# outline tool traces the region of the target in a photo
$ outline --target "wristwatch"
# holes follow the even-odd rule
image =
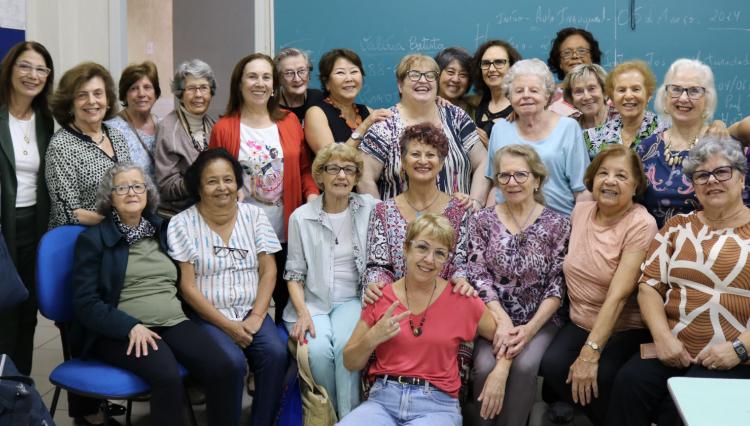
[[[601,353],[601,347],[595,342],[591,340],[587,340],[585,344],[595,351]]]
[[[741,362],[747,362],[749,358],[747,349],[746,348],[744,344],[737,338],[735,338],[732,342],[732,347],[733,345],[734,350]]]
[[[355,131],[353,131],[350,137],[353,140],[357,141],[361,141],[363,137],[359,132]]]

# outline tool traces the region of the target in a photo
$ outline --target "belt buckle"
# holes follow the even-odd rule
[[[397,382],[402,385],[409,384],[409,382],[403,381],[404,376],[398,376],[398,378]]]

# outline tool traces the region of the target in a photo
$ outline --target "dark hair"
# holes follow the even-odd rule
[[[107,109],[103,120],[105,121],[113,117],[116,112],[116,97],[114,87],[114,82],[111,75],[108,70],[101,65],[93,62],[83,62],[64,73],[51,100],[51,107],[53,116],[60,125],[67,125],[72,122],[74,118],[72,110],[75,96],[77,91],[87,82],[96,77],[100,77],[103,81],[107,100]]]
[[[147,60],[140,64],[130,64],[122,71],[118,86],[120,103],[123,107],[127,107],[127,94],[131,86],[144,77],[148,78],[152,84],[155,92],[155,99],[159,98],[161,94],[158,73],[156,66],[153,62]]]
[[[624,156],[629,160],[631,171],[636,182],[634,197],[635,200],[645,193],[647,186],[647,179],[644,173],[642,162],[637,153],[633,150],[619,144],[610,144],[605,147],[591,162],[587,168],[584,177],[584,186],[591,192],[593,192],[593,183],[597,172],[602,163],[609,157],[613,157]]]
[[[478,95],[482,98],[490,95],[488,88],[483,79],[481,65],[482,58],[485,53],[490,47],[497,46],[506,50],[509,59],[508,68],[509,69],[517,62],[522,59],[521,54],[509,43],[503,40],[496,39],[494,40],[489,40],[479,46],[474,55],[473,60],[473,66],[475,89]]]
[[[321,84],[321,88],[326,96],[330,94],[326,86],[335,63],[340,57],[348,60],[353,64],[358,67],[363,77],[366,75],[360,58],[353,50],[342,48],[337,48],[327,52],[321,57],[318,65],[319,77]]]
[[[261,53],[254,53],[241,59],[234,67],[231,77],[229,93],[229,98],[225,112],[225,115],[240,114],[242,106],[244,102],[241,86],[245,66],[250,62],[256,60],[265,60],[271,67],[271,73],[273,81],[272,86],[272,94],[267,103],[267,109],[272,121],[277,122],[284,118],[289,112],[281,109],[277,97],[273,96],[274,93],[278,93],[279,79],[277,78],[276,69],[273,59],[268,55]]]
[[[466,93],[469,93],[473,84],[474,77],[473,68],[473,59],[467,50],[461,47],[449,47],[440,51],[434,58],[438,65],[441,73],[445,67],[446,67],[454,61],[458,61],[461,66],[465,69],[469,76],[468,84]]]
[[[241,190],[243,185],[243,172],[242,167],[238,160],[223,148],[212,148],[205,151],[201,152],[193,163],[187,170],[184,177],[185,186],[191,198],[195,201],[200,201],[200,196],[201,176],[206,167],[211,163],[218,160],[224,160],[230,163],[234,174],[238,189]]]
[[[43,113],[47,114],[49,110],[48,100],[52,94],[52,90],[54,83],[54,68],[52,58],[46,48],[40,43],[33,41],[26,41],[15,44],[7,53],[0,64],[0,105],[4,105],[9,106],[11,100],[12,86],[12,78],[13,68],[19,56],[27,51],[33,51],[40,54],[45,61],[45,66],[50,69],[50,73],[47,77],[43,89],[32,101],[32,106]]]
[[[447,138],[442,130],[427,122],[406,127],[400,136],[401,156],[405,157],[409,144],[414,141],[417,141],[435,148],[438,152],[441,162],[447,157],[449,149],[449,143]]]
[[[593,64],[600,64],[602,52],[599,47],[599,43],[594,37],[591,32],[581,28],[567,27],[558,31],[555,38],[552,42],[552,44],[547,62],[552,72],[556,75],[559,80],[565,79],[565,72],[561,69],[560,52],[560,48],[563,42],[569,37],[573,35],[578,35],[584,38],[590,46],[590,53]]]

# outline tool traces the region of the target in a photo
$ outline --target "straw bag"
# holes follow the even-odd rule
[[[308,345],[296,345],[295,341],[290,338],[289,345],[293,354],[296,350],[296,358],[298,366],[300,381],[301,396],[303,409],[303,426],[329,426],[334,425],[337,421],[337,416],[326,390],[323,386],[316,384],[313,378],[309,363],[309,358]]]

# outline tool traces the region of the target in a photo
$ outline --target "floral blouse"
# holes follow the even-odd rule
[[[585,129],[583,132],[584,140],[591,160],[606,146],[610,144],[622,144],[621,136],[622,126],[622,119],[620,114],[616,112],[603,124],[595,128]],[[635,139],[631,145],[631,149],[636,149],[641,142],[655,133],[660,133],[667,129],[666,123],[660,121],[656,115],[652,112],[646,111],[642,122]]]
[[[468,232],[470,236],[466,268],[468,280],[478,289],[479,295],[485,302],[498,301],[515,325],[525,324],[533,317],[543,300],[552,297],[563,298],[565,286],[562,268],[571,229],[571,223],[569,218],[546,207],[535,221],[521,233],[515,235],[510,233],[497,216],[494,206],[477,211],[469,221]],[[561,325],[561,320],[556,314],[552,319],[555,324]]]
[[[393,197],[377,205],[371,215],[368,229],[367,248],[367,264],[364,285],[375,282],[393,283],[405,275],[405,261],[403,249],[408,223],[406,219],[402,216]],[[451,223],[455,231],[456,241],[448,261],[445,265],[441,275],[443,279],[466,277],[465,271],[466,251],[468,240],[467,226],[470,215],[470,211],[462,207],[456,198],[451,198],[444,210],[443,214]]]

